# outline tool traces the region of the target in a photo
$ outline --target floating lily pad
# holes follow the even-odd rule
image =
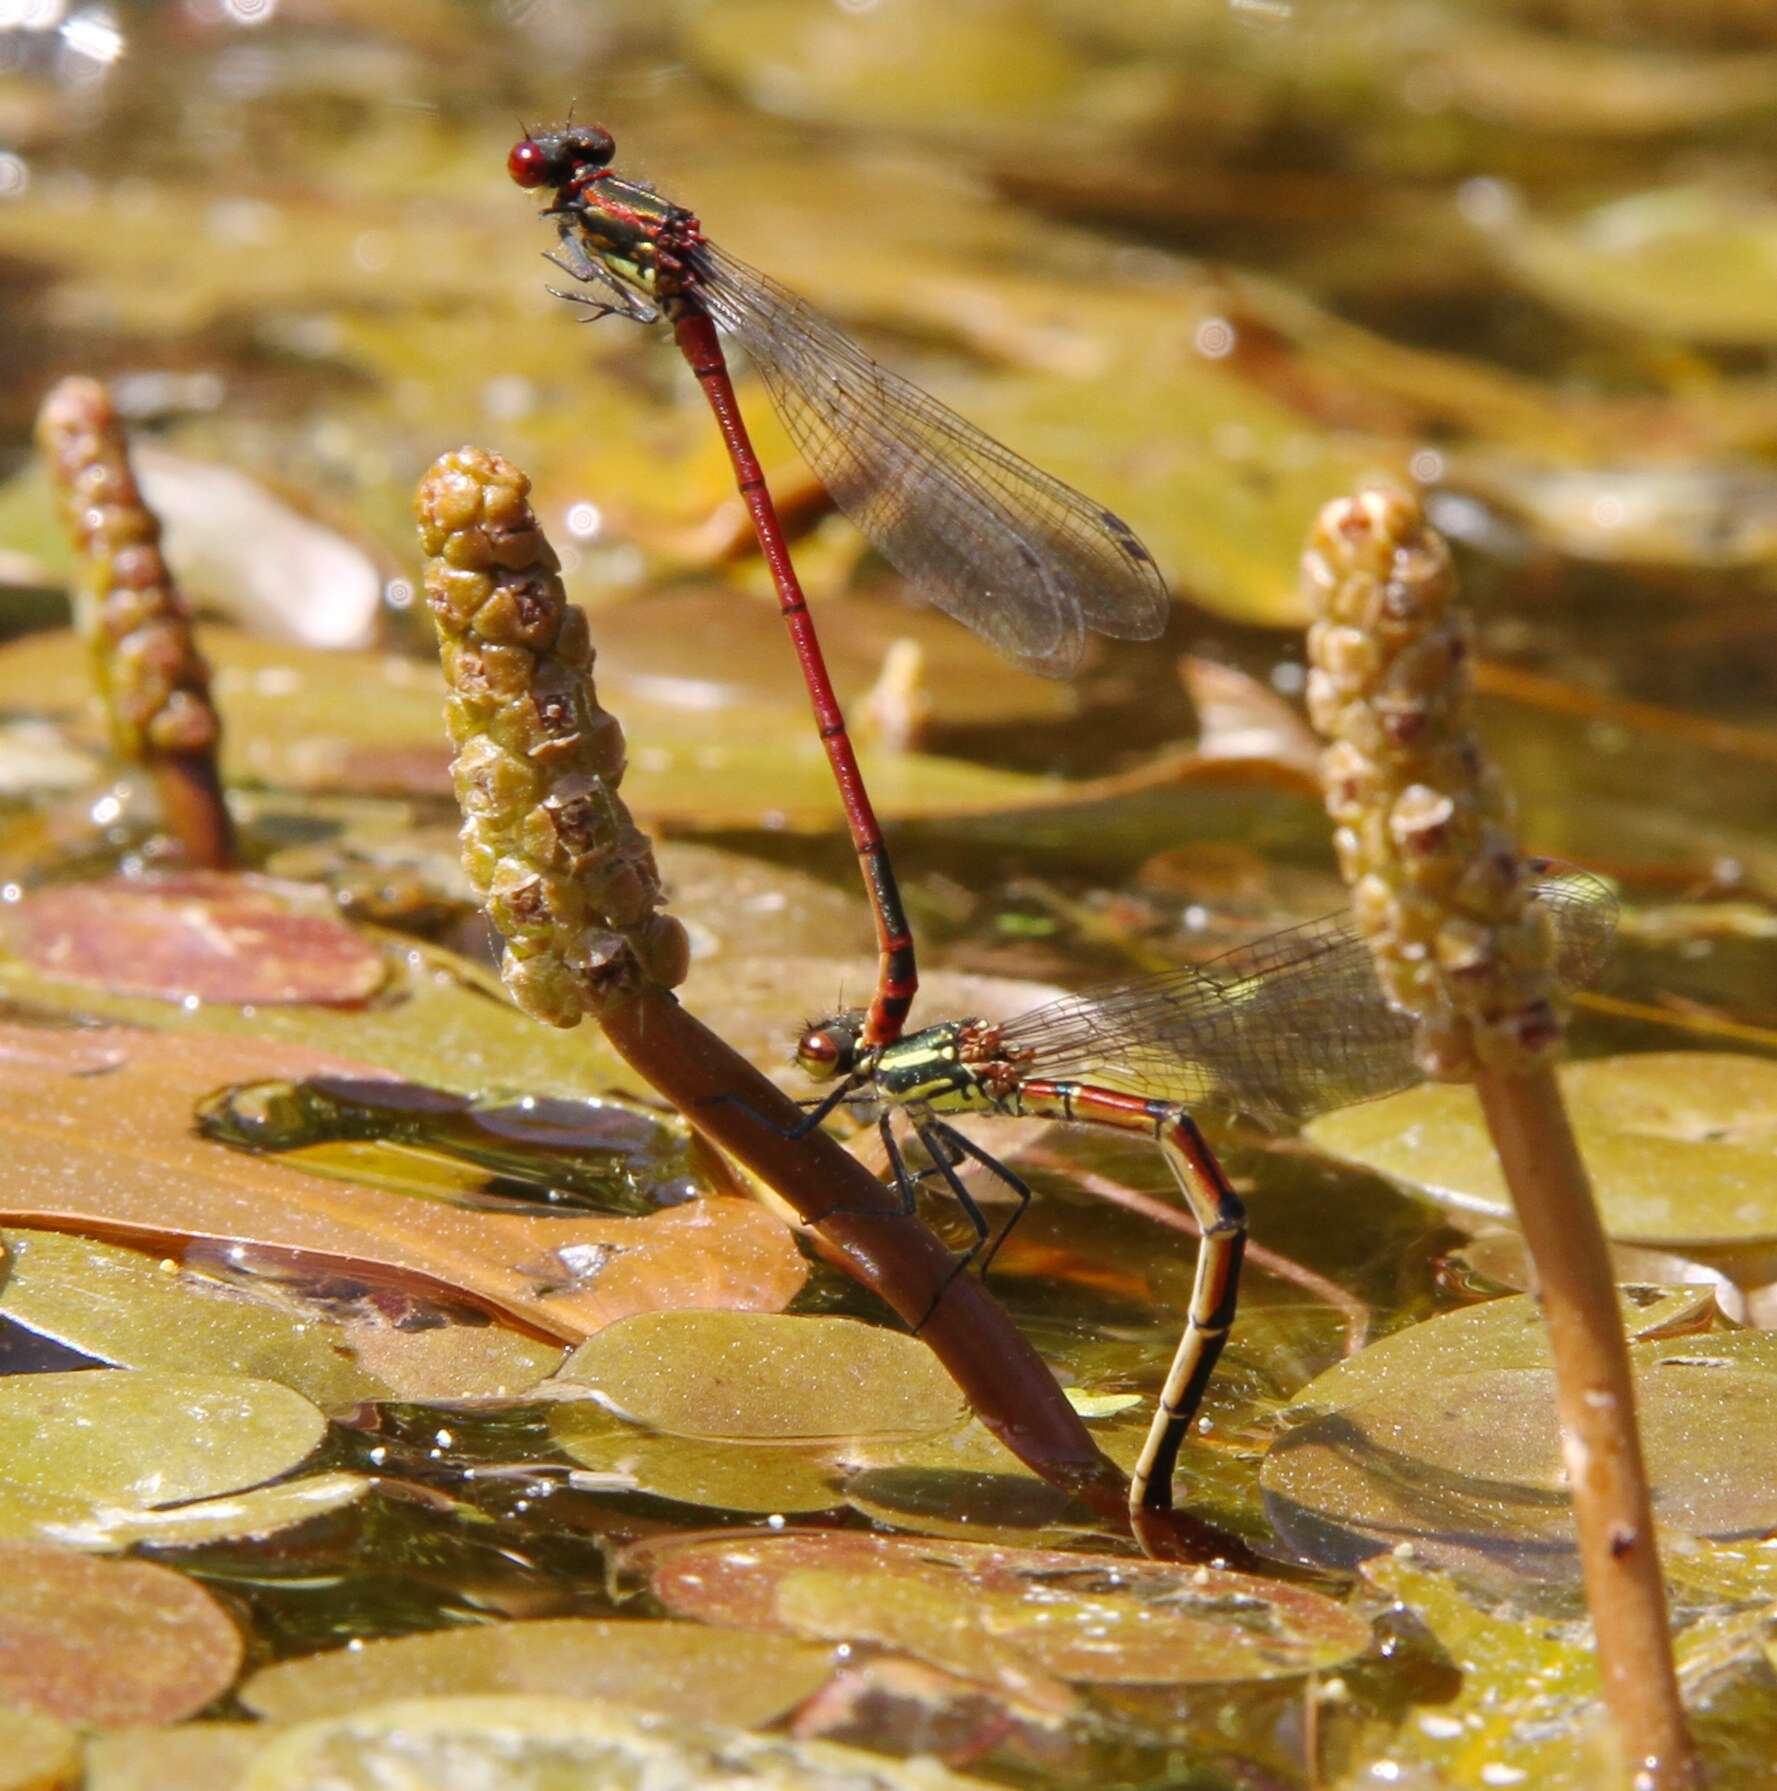
[[[294,1727],[276,1739],[250,1764],[238,1791],[311,1791],[323,1782],[330,1791],[377,1791],[403,1780],[416,1785],[498,1785],[501,1791],[552,1791],[576,1785],[743,1785],[774,1791],[964,1791],[983,1782],[954,1775],[927,1757],[906,1762],[824,1742],[805,1742],[636,1712],[595,1700],[531,1696],[458,1696],[402,1700]]]
[[[1288,1410],[1293,1414],[1331,1412],[1384,1394],[1418,1396],[1450,1375],[1484,1370],[1551,1367],[1546,1323],[1539,1302],[1528,1296],[1511,1296],[1482,1302],[1415,1324],[1377,1341],[1332,1366],[1296,1393]],[[1716,1309],[1709,1288],[1619,1287],[1618,1302],[1630,1340],[1659,1340],[1708,1331]]]
[[[374,1066],[394,1076],[469,1095],[516,1089],[590,1098],[613,1091],[645,1096],[648,1092],[592,1025],[564,1031],[538,1024],[511,1004],[495,972],[440,950],[415,945],[388,955],[389,978],[380,999],[364,1009],[345,1010],[318,1006],[256,1007],[250,1013],[228,1003],[188,1009],[145,997],[121,995],[42,976],[13,959],[0,959],[0,990],[35,1007],[177,1032],[196,1032],[293,1047],[285,1063],[303,1063],[310,1053],[334,1053],[331,1062]],[[249,1079],[259,1064],[278,1061],[276,1055],[247,1048],[238,1051],[239,1069],[218,1064],[217,1087]],[[277,1076],[275,1066],[258,1073]]]
[[[757,1729],[776,1721],[825,1683],[833,1668],[832,1651],[818,1645],[677,1621],[565,1618],[484,1625],[368,1642],[364,1646],[282,1662],[258,1672],[242,1689],[241,1699],[256,1714],[282,1722],[304,1721],[398,1698],[546,1692],[564,1697],[612,1698],[627,1707],[671,1717]]]
[[[552,1442],[585,1470],[587,1488],[639,1493],[688,1505],[752,1515],[790,1515],[827,1510],[844,1504],[832,1450],[826,1447],[761,1446],[753,1442],[708,1442],[652,1434],[622,1422],[588,1401],[575,1401],[553,1409],[549,1421]]]
[[[56,1717],[31,1709],[0,1708],[0,1791],[71,1791],[74,1786],[84,1783],[90,1791],[90,1781],[82,1779],[82,1750],[77,1732]]]
[[[373,1483],[363,1475],[335,1472],[307,1476],[230,1495],[162,1508],[99,1507],[86,1517],[42,1524],[38,1536],[67,1547],[96,1551],[114,1551],[142,1545],[168,1549],[201,1547],[214,1542],[249,1542],[265,1538],[351,1506],[368,1495]]]
[[[961,1396],[930,1350],[911,1337],[843,1318],[808,1319],[766,1314],[663,1312],[637,1316],[607,1329],[574,1352],[557,1379],[585,1385],[612,1411],[636,1424],[682,1437],[780,1442],[924,1433],[961,1424],[966,1412]]]
[[[158,1034],[120,1029],[79,1032],[0,1026],[0,1118],[9,1146],[0,1168],[0,1221],[67,1226],[119,1235],[200,1239],[385,1270],[431,1291],[448,1287],[546,1333],[575,1342],[621,1317],[661,1307],[757,1305],[780,1310],[803,1284],[806,1266],[783,1223],[750,1202],[719,1198],[691,1201],[635,1219],[503,1214],[342,1183],[229,1149],[194,1134],[189,1117],[202,1097],[232,1079],[370,1074],[352,1062],[243,1038]]]
[[[1387,1390],[1324,1414],[1286,1435],[1267,1455],[1262,1474],[1268,1513],[1291,1546],[1314,1558],[1342,1566],[1405,1542],[1427,1560],[1477,1563],[1532,1577],[1567,1579],[1578,1574],[1551,1370],[1504,1367],[1452,1374],[1446,1352],[1432,1348],[1422,1377],[1403,1376]],[[1777,1524],[1777,1338],[1766,1332],[1632,1344],[1639,1416],[1656,1516],[1665,1527],[1693,1535],[1733,1539],[1760,1535]]]
[[[910,1440],[869,1440],[845,1449],[845,1495],[852,1507],[879,1525],[917,1533],[983,1541],[1024,1543],[1032,1533],[1073,1518],[1088,1523],[1097,1522],[1063,1491],[1034,1475],[977,1419],[964,1426]]]
[[[388,1387],[391,1397],[418,1402],[514,1397],[555,1371],[563,1361],[563,1349],[497,1324],[450,1323],[413,1330],[361,1320],[343,1326],[359,1365]]]
[[[286,1473],[316,1449],[327,1427],[318,1409],[297,1394],[274,1383],[242,1377],[127,1370],[91,1370],[0,1379],[0,1528],[13,1536],[52,1535],[57,1525],[198,1499],[253,1486]]]
[[[1777,1237],[1777,1061],[1746,1055],[1680,1051],[1605,1058],[1560,1067],[1560,1080],[1607,1230],[1614,1238],[1664,1245],[1741,1244]],[[1451,1085],[1424,1085],[1389,1098],[1324,1116],[1304,1131],[1323,1150],[1368,1167],[1429,1198],[1495,1218],[1510,1215],[1510,1201],[1473,1091]]]
[[[389,1385],[354,1362],[345,1329],[321,1319],[272,1308],[212,1281],[182,1273],[171,1260],[56,1232],[6,1232],[7,1265],[0,1291],[0,1315],[95,1358],[122,1367],[254,1376],[280,1382],[328,1411],[389,1393]]]
[[[34,971],[120,993],[167,1000],[254,1005],[308,1003],[359,1006],[379,990],[387,974],[382,954],[336,917],[329,899],[293,886],[212,873],[109,880],[41,890],[0,910],[0,936]]]
[[[1777,327],[1777,208],[1761,190],[1695,185],[1649,190],[1610,200],[1569,220],[1509,222],[1496,234],[1496,246],[1518,277],[1550,304],[1650,333],[1656,340],[1676,338],[1723,345],[1768,346]]]
[[[790,1537],[745,1536],[642,1546],[625,1559],[670,1609],[711,1621],[762,1628],[799,1628],[795,1614],[827,1640],[846,1634],[843,1606],[832,1603],[834,1589],[848,1579],[859,1599],[856,1635],[897,1634],[898,1644],[919,1652],[916,1638],[929,1621],[946,1638],[940,1667],[966,1673],[969,1628],[993,1640],[994,1661],[981,1676],[1007,1691],[1006,1672],[1014,1668],[1036,1687],[1046,1678],[1096,1684],[1192,1684],[1290,1676],[1333,1665],[1367,1646],[1369,1626],[1342,1606],[1316,1593],[1239,1574],[1106,1556],[980,1546],[961,1542],[812,1534]],[[868,1602],[887,1580],[895,1583],[878,1601]]]
[[[248,1763],[279,1731],[265,1724],[204,1722],[165,1728],[124,1728],[93,1738],[87,1745],[84,1791],[171,1791],[171,1787],[202,1787],[202,1791],[234,1791]]]
[[[106,1561],[57,1549],[0,1542],[0,1700],[92,1728],[176,1721],[201,1709],[228,1689],[240,1667],[243,1639],[222,1607],[204,1589],[173,1570],[145,1563]]]

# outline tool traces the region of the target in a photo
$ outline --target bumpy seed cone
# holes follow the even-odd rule
[[[440,458],[420,482],[415,507],[426,562],[425,583],[449,691],[447,721],[454,746],[453,779],[465,819],[462,836],[465,867],[506,943],[502,974],[516,1002],[538,1019],[567,1028],[646,982],[669,988],[684,979],[689,942],[680,922],[658,911],[663,897],[652,851],[617,792],[624,768],[624,738],[617,720],[599,707],[591,673],[593,655],[584,613],[564,599],[558,563],[528,504],[528,478],[496,456],[468,446]]]
[[[1322,758],[1322,776],[1342,870],[1390,998],[1420,1017],[1419,1055],[1428,1075],[1461,1078],[1479,1066],[1520,1071],[1548,1060],[1559,1043],[1553,937],[1545,911],[1535,903],[1510,830],[1510,803],[1473,730],[1467,662],[1469,637],[1447,548],[1409,495],[1373,488],[1326,506],[1311,533],[1303,563],[1303,586],[1316,618],[1309,631],[1309,716],[1331,743]]]

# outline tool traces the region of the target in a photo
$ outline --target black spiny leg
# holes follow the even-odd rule
[[[1011,1217],[981,1257],[980,1274],[984,1282],[994,1259],[1026,1212],[1033,1193],[1026,1182],[999,1160],[975,1144],[956,1128],[943,1121],[933,1120],[920,1132],[929,1152],[932,1148],[928,1132],[936,1134],[940,1140],[979,1165],[1013,1192],[1018,1203]],[[947,1178],[983,1233],[983,1244],[988,1227],[977,1205],[962,1191],[959,1179],[955,1177],[953,1158]],[[970,1258],[982,1248],[979,1243]]]
[[[726,1092],[708,1097],[698,1104],[703,1106],[732,1105],[767,1130],[782,1138],[796,1140],[807,1136],[817,1129],[831,1113],[857,1091],[853,1083],[843,1082],[828,1095],[817,1100],[796,1103],[809,1109],[795,1126],[786,1128],[754,1107],[738,1094]]]
[[[976,1240],[961,1259],[961,1267],[965,1271],[982,1252],[991,1237],[991,1228],[984,1214],[957,1174],[952,1153],[952,1140],[960,1147],[966,1144],[954,1129],[940,1121],[927,1119],[915,1122],[915,1129],[935,1168],[966,1215],[977,1234]],[[976,1155],[971,1148],[967,1154]]]

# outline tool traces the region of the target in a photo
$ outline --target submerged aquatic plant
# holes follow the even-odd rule
[[[209,671],[192,632],[190,612],[160,550],[161,527],[135,479],[121,422],[105,386],[90,378],[69,377],[50,390],[38,413],[37,436],[77,558],[73,616],[91,654],[94,681],[104,705],[114,749],[123,760],[146,767],[155,780],[166,824],[187,862],[202,868],[222,868],[235,857],[232,832],[215,759],[221,729],[209,692]]]
[[[1303,589],[1316,617],[1309,631],[1311,719],[1330,740],[1321,769],[1341,865],[1385,988],[1419,1020],[1419,1057],[1430,1075],[1474,1079],[1540,1282],[1556,1372],[1560,1415],[1587,1593],[1596,1626],[1606,1696],[1638,1784],[1662,1791],[1698,1782],[1673,1668],[1666,1607],[1626,1351],[1604,1233],[1551,1066],[1560,1043],[1552,936],[1509,832],[1510,802],[1472,727],[1467,627],[1448,550],[1409,495],[1371,488],[1322,510],[1303,555]]]

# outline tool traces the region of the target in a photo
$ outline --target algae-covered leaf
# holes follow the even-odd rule
[[[712,1442],[654,1434],[623,1422],[588,1400],[559,1405],[548,1418],[551,1439],[584,1473],[573,1483],[620,1493],[635,1493],[711,1510],[782,1516],[833,1509],[843,1504],[833,1452],[828,1446],[766,1446],[744,1441]]]
[[[327,1411],[388,1394],[390,1386],[355,1362],[345,1329],[324,1319],[270,1306],[216,1282],[183,1272],[169,1259],[56,1232],[6,1232],[7,1268],[0,1289],[0,1315],[92,1357],[123,1367],[255,1376],[288,1385]]]
[[[556,1378],[589,1387],[605,1406],[634,1423],[681,1437],[782,1442],[923,1433],[959,1425],[966,1414],[958,1389],[928,1349],[914,1338],[844,1318],[708,1312],[662,1312],[640,1315],[608,1328],[576,1350]]]
[[[1611,199],[1570,219],[1508,219],[1492,240],[1519,279],[1555,307],[1648,332],[1656,339],[1682,339],[1719,345],[1766,346],[1777,332],[1777,205],[1760,189],[1695,185],[1651,189]]]
[[[1461,1308],[1400,1330],[1337,1362],[1295,1394],[1288,1409],[1294,1416],[1330,1412],[1384,1394],[1419,1395],[1449,1375],[1498,1369],[1550,1367],[1546,1321],[1538,1301],[1528,1296],[1508,1296]],[[1636,1286],[1617,1288],[1619,1309],[1630,1341],[1662,1340],[1687,1333],[1708,1331],[1716,1306],[1709,1288],[1659,1288]]]
[[[481,1625],[365,1642],[364,1646],[280,1662],[253,1675],[239,1694],[249,1710],[279,1722],[304,1721],[399,1698],[538,1693],[607,1699],[664,1716],[756,1729],[774,1722],[818,1689],[833,1671],[832,1651],[814,1644],[673,1620],[565,1618]]]
[[[37,1710],[0,1707],[0,1791],[69,1791],[84,1782],[91,1791],[91,1780],[82,1781],[82,1748],[75,1730],[53,1715]]]
[[[549,1335],[575,1342],[619,1318],[662,1307],[733,1306],[780,1310],[802,1285],[806,1268],[789,1232],[779,1220],[749,1202],[725,1198],[698,1199],[636,1218],[508,1214],[423,1199],[312,1175],[198,1137],[189,1120],[195,1105],[217,1087],[241,1077],[366,1076],[364,1065],[249,1039],[108,1029],[82,1033],[0,1026],[0,1121],[10,1145],[0,1172],[0,1221],[93,1230],[125,1237],[200,1239],[291,1253],[405,1278],[427,1290],[452,1289]]]
[[[0,1379],[0,1529],[13,1536],[53,1536],[62,1523],[80,1524],[100,1515],[202,1499],[261,1484],[298,1466],[321,1442],[326,1422],[312,1403],[276,1383],[237,1376],[196,1375],[140,1370],[87,1370]]]
[[[612,1091],[645,1097],[649,1091],[589,1025],[566,1031],[538,1024],[511,1004],[495,973],[448,952],[414,945],[387,954],[388,979],[378,1000],[361,1009],[342,1009],[311,1005],[254,1007],[250,1012],[228,1004],[189,1008],[146,997],[122,995],[43,976],[13,959],[0,959],[0,990],[34,1007],[176,1032],[196,1032],[242,1039],[238,1071],[218,1067],[217,1086],[261,1076],[299,1075],[299,1068],[278,1069],[279,1054],[254,1047],[289,1046],[282,1062],[295,1067],[314,1060],[306,1054],[334,1053],[331,1062],[373,1066],[395,1077],[472,1096],[497,1091],[546,1091],[559,1096],[590,1098]]]
[[[1506,1367],[1451,1373],[1448,1355],[1435,1348],[1426,1351],[1424,1375],[1391,1377],[1387,1390],[1334,1409],[1293,1430],[1272,1448],[1261,1471],[1267,1510],[1281,1534],[1305,1556],[1343,1566],[1405,1542],[1424,1558],[1482,1565],[1536,1578],[1572,1579],[1578,1572],[1551,1370]],[[1677,1339],[1631,1345],[1639,1421],[1648,1462],[1654,1511],[1662,1526],[1696,1536],[1733,1538],[1760,1535],[1777,1523],[1777,1342],[1763,1332],[1722,1338]]]
[[[1615,1238],[1654,1244],[1740,1243],[1777,1238],[1777,1062],[1748,1055],[1663,1051],[1562,1065],[1559,1074],[1578,1140],[1592,1178],[1606,1229]],[[1510,1201],[1473,1091],[1450,1085],[1425,1085],[1380,1101],[1324,1116],[1306,1127],[1306,1137],[1331,1154],[1362,1164],[1436,1201],[1497,1217],[1510,1215]]]
[[[903,1761],[834,1744],[752,1734],[735,1728],[635,1712],[599,1700],[513,1695],[406,1699],[292,1727],[269,1744],[249,1766],[238,1791],[381,1791],[393,1785],[499,1787],[499,1791],[569,1791],[570,1786],[753,1786],[758,1791],[969,1791],[983,1782],[954,1775],[931,1759]]]
[[[0,910],[0,939],[33,969],[46,975],[115,992],[167,1000],[260,1005],[304,1003],[357,1006],[375,994],[387,976],[383,955],[337,917],[330,899],[315,890],[211,872],[106,880],[40,890]]]
[[[372,1482],[364,1476],[343,1471],[314,1474],[215,1498],[160,1508],[141,1508],[111,1505],[96,1507],[89,1516],[41,1524],[38,1535],[67,1547],[112,1552],[143,1544],[158,1548],[194,1548],[221,1541],[238,1542],[260,1540],[353,1505],[370,1493]]]
[[[745,1536],[638,1545],[624,1560],[670,1609],[710,1621],[768,1629],[809,1627],[831,1640],[845,1634],[844,1600],[833,1596],[844,1583],[878,1589],[892,1579],[896,1587],[875,1604],[858,1603],[858,1634],[889,1634],[918,1652],[916,1637],[929,1618],[947,1638],[939,1666],[964,1672],[968,1627],[993,1641],[994,1667],[987,1677],[1004,1691],[1007,1664],[1016,1658],[1035,1686],[1048,1677],[1085,1684],[1192,1684],[1290,1676],[1338,1664],[1366,1647],[1370,1626],[1338,1603],[1305,1588],[1223,1571],[1108,1556],[985,1546],[961,1542],[810,1533],[787,1537]],[[923,1588],[932,1601],[921,1616],[916,1602]]]
[[[50,1548],[0,1541],[0,1701],[94,1728],[177,1721],[205,1707],[230,1687],[242,1662],[243,1640],[225,1611],[207,1591],[171,1569],[140,1562],[114,1562]]]
[[[1467,1598],[1455,1579],[1398,1556],[1384,1556],[1363,1564],[1363,1579],[1426,1626],[1462,1677],[1454,1698],[1415,1708],[1394,1728],[1385,1745],[1396,1783],[1409,1785],[1535,1787],[1535,1791],[1590,1791],[1624,1782],[1620,1754],[1601,1699],[1597,1649],[1586,1626],[1506,1608],[1487,1611]],[[1760,1636],[1769,1624],[1763,1611],[1708,1617],[1677,1632],[1673,1651],[1681,1694],[1694,1708],[1728,1668],[1757,1660]],[[1734,1783],[1759,1784],[1768,1760],[1760,1756],[1751,1775]],[[1366,1772],[1344,1784],[1375,1783]]]
[[[269,1725],[240,1722],[202,1722],[169,1727],[124,1727],[92,1738],[87,1744],[84,1791],[174,1791],[175,1787],[206,1791],[235,1791],[249,1761],[279,1732]]]
[[[557,1369],[564,1357],[561,1348],[497,1324],[450,1323],[409,1330],[365,1316],[343,1325],[358,1364],[378,1379],[395,1399],[419,1402],[515,1397]]]
[[[1583,1791],[1611,1780],[1618,1764],[1602,1708],[1596,1653],[1576,1628],[1514,1612],[1488,1613],[1469,1601],[1451,1578],[1403,1560],[1386,1556],[1364,1564],[1363,1576],[1378,1592],[1399,1602],[1429,1627],[1463,1676],[1457,1697],[1399,1725],[1388,1756],[1420,1761],[1438,1771],[1444,1783],[1535,1785],[1539,1791]]]

